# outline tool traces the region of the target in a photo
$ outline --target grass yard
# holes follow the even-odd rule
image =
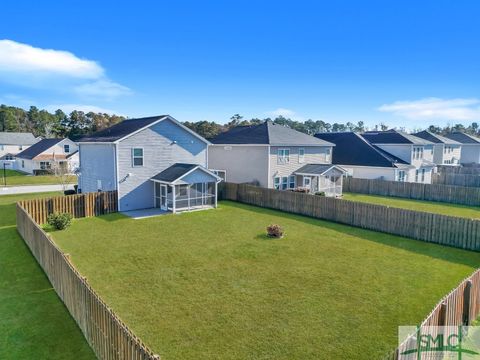
[[[220,209],[134,220],[119,214],[76,220],[69,229],[52,233],[54,238],[104,299],[134,331],[139,336],[165,360],[183,359],[377,359],[397,345],[397,325],[416,325],[429,313],[437,302],[480,264],[480,254],[280,212],[231,202],[220,202]],[[286,236],[276,241],[265,236],[265,227],[273,222],[285,227]]]
[[[6,178],[7,186],[32,185],[58,184],[59,184],[59,180],[53,175],[41,175],[37,176],[29,175],[13,170],[6,170]],[[0,187],[5,185],[4,178],[4,174],[3,169],[0,169]],[[76,184],[77,182],[77,176],[73,175],[69,177],[69,183]]]
[[[60,195],[57,193],[45,193],[41,194],[27,194],[11,196],[0,196],[0,359],[66,359],[94,360],[95,356],[84,339],[82,334],[57,295],[43,272],[17,232],[15,222],[15,202],[22,199]]]
[[[343,199],[376,204],[412,210],[428,212],[460,217],[473,218],[480,219],[480,207],[453,204],[441,202],[435,202],[401,198],[384,196],[370,195],[355,193],[343,193]]]

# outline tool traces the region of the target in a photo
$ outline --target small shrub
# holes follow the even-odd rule
[[[47,221],[49,225],[58,230],[62,230],[66,228],[71,225],[72,217],[73,216],[69,213],[53,213],[48,216]]]
[[[325,196],[325,192],[316,192],[315,195],[320,196]]]
[[[267,226],[267,235],[270,237],[280,238],[283,237],[284,233],[284,232],[283,228],[280,225],[274,224]]]

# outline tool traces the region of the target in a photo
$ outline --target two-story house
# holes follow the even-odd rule
[[[256,184],[263,187],[284,190],[301,188],[313,193],[323,192],[328,196],[341,196],[342,177],[345,171],[339,167],[331,164],[332,156],[332,148],[334,144],[297,131],[268,121],[261,124],[252,126],[238,126],[213,138],[209,147],[209,168],[223,173],[228,182]]]
[[[398,171],[396,181],[412,182],[427,183],[431,183],[432,175],[436,165],[433,161],[433,142],[396,130],[389,130],[387,131],[372,131],[363,133],[361,136],[371,144],[384,151],[400,159],[413,166],[413,168]]]
[[[125,120],[111,127],[78,140],[80,157],[79,180],[78,188],[81,193],[117,190],[119,211],[125,211],[154,208],[161,210],[175,212],[214,207],[217,203],[217,184],[221,179],[215,174],[207,170],[208,158],[207,146],[209,142],[167,114],[151,117]]]
[[[467,134],[460,132],[453,132],[445,135],[446,138],[459,142],[462,146],[460,161],[461,164],[470,164],[474,163],[476,164],[480,164],[480,138],[478,137]]]
[[[333,151],[332,163],[341,167],[347,171],[348,175],[354,178],[371,179],[375,179],[391,181],[404,181],[406,177],[401,174],[405,174],[416,168],[407,162],[371,144],[367,141],[359,134],[352,132],[337,132],[335,133],[319,133],[314,136],[316,137],[335,144]]]
[[[40,138],[35,138],[32,133],[12,132],[0,132],[0,166],[3,168],[4,165],[10,169],[14,168],[15,161],[16,155],[26,149],[30,146],[40,141]]]
[[[425,130],[414,134],[415,136],[429,141],[433,143],[433,162],[437,165],[449,165],[456,166],[460,165],[461,152],[462,148],[462,144],[456,141],[434,133]]]
[[[16,170],[30,174],[40,174],[53,172],[61,170],[64,173],[73,173],[78,166],[78,147],[73,141],[67,138],[56,138],[52,139],[43,139],[16,155]]]

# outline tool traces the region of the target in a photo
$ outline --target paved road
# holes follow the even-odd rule
[[[16,194],[29,193],[46,192],[63,191],[62,185],[29,185],[27,186],[22,186],[4,187],[0,187],[0,195],[7,195]],[[69,189],[73,189],[73,185],[67,185],[66,188]]]

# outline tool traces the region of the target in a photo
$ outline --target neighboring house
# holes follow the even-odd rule
[[[79,182],[78,190],[84,193],[89,192],[118,190],[119,211],[155,208],[173,212],[204,208],[215,207],[217,203],[217,184],[221,179],[215,174],[208,170],[208,155],[207,148],[209,142],[168,115],[126,120],[111,127],[78,140],[80,157]]]
[[[436,165],[433,161],[433,148],[434,144],[430,141],[396,130],[390,130],[386,131],[372,131],[363,133],[361,136],[371,144],[383,151],[396,157],[413,166],[413,168],[403,171],[398,171],[395,181],[413,182],[426,183],[430,184],[432,180],[432,174],[435,169]]]
[[[445,137],[458,142],[461,143],[462,147],[460,161],[461,164],[469,164],[473,163],[480,164],[480,138],[467,134],[460,132],[451,132],[453,133],[446,134]]]
[[[437,134],[435,134],[425,130],[414,134],[415,136],[429,141],[433,143],[433,162],[437,165],[449,165],[456,166],[460,165],[461,152],[462,148],[462,144],[456,141]]]
[[[302,188],[310,192],[324,192],[328,196],[341,196],[342,178],[345,171],[339,167],[331,165],[331,156],[333,144],[286,127],[268,121],[262,124],[251,126],[238,126],[213,138],[209,147],[209,168],[224,174],[228,182],[255,184],[264,187],[284,190]]]
[[[30,174],[55,173],[62,169],[69,173],[73,173],[78,166],[78,147],[72,140],[59,138],[60,139],[45,139],[41,140],[20,153],[16,157],[16,169],[19,171]]]
[[[369,143],[359,134],[352,132],[341,132],[337,133],[319,133],[315,135],[318,138],[335,144],[333,151],[332,163],[341,167],[347,171],[348,175],[354,178],[371,179],[378,179],[392,181],[401,181],[405,179],[405,175],[416,168],[407,162]]]
[[[13,169],[15,162],[15,158],[17,154],[26,149],[40,140],[40,138],[35,138],[32,133],[12,132],[0,132],[0,165],[3,169],[4,163],[7,168]]]

